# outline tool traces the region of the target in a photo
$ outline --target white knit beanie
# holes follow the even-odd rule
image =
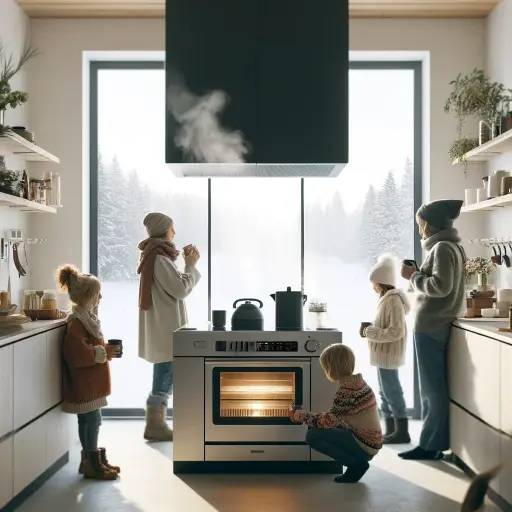
[[[369,279],[372,284],[381,284],[385,285],[396,286],[395,270],[396,266],[396,260],[392,255],[388,254],[384,254],[379,257],[376,265],[372,269],[369,275]]]

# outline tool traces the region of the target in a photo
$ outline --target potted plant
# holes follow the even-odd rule
[[[470,151],[478,147],[478,139],[474,138],[466,137],[461,137],[453,142],[450,147],[449,152],[449,156],[451,160],[456,160],[463,165],[465,174],[467,169],[467,163],[466,154]]]
[[[459,74],[451,83],[452,91],[445,104],[444,111],[453,115],[457,120],[457,139],[450,150],[450,156],[454,146],[459,149],[467,145],[469,140],[473,141],[476,139],[462,138],[462,128],[468,118],[474,118],[479,120],[479,136],[478,145],[481,145],[497,135],[501,128],[504,106],[508,106],[512,98],[512,90],[508,89],[501,83],[491,81],[482,70],[475,69],[467,75]],[[458,156],[460,163],[464,164],[464,159]]]
[[[26,43],[18,60],[16,61],[13,54],[7,55],[0,39],[0,126],[5,126],[5,112],[8,107],[14,109],[28,100],[28,95],[26,92],[13,90],[10,84],[11,79],[17,74],[30,59],[38,55],[38,51],[32,47],[29,43]]]
[[[465,263],[465,272],[466,280],[468,281],[475,275],[477,275],[478,291],[487,291],[489,287],[488,280],[489,277],[496,268],[495,264],[486,258],[480,256],[467,259]]]
[[[0,156],[0,192],[5,193],[11,195],[20,196],[21,186],[19,172],[15,171],[8,170],[6,166],[4,156]]]

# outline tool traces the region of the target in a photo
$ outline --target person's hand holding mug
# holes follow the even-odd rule
[[[419,270],[414,260],[404,260],[402,263],[401,271],[401,275],[404,279],[409,280],[410,280],[413,274]]]
[[[188,245],[184,250],[184,256],[185,264],[188,266],[195,266],[200,258],[200,254],[196,247],[192,244],[189,248]]]
[[[371,322],[361,322],[361,324],[359,332],[361,338],[365,338],[366,336],[365,332],[367,327],[371,326],[372,325]]]
[[[105,349],[107,354],[107,358],[110,362],[113,358],[117,358],[119,356],[121,349],[120,345],[112,345],[106,344]]]

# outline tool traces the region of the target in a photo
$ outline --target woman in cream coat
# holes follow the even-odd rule
[[[161,213],[149,213],[143,221],[149,237],[139,244],[140,256],[138,271],[141,277],[139,292],[139,356],[153,364],[153,377],[152,388],[146,403],[146,425],[143,438],[152,441],[171,441],[174,436],[166,421],[168,398],[172,394],[173,380],[172,361],[173,357],[172,340],[172,333],[187,324],[187,313],[184,300],[191,292],[200,279],[200,274],[196,268],[196,264],[200,256],[195,246],[188,246],[183,249],[185,264],[184,272],[179,271],[175,262],[180,254],[173,242],[175,234],[173,222],[171,218]]]

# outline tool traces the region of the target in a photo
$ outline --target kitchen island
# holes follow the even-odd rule
[[[512,389],[512,334],[498,331],[498,327],[508,327],[508,321],[498,322],[478,322],[461,319],[454,324],[449,349],[450,424],[451,448],[453,452],[471,472],[479,472],[489,469],[502,461],[504,465],[502,473],[491,485],[491,496],[505,510],[512,510],[512,408],[512,401],[509,394]]]
[[[70,439],[70,416],[60,411],[61,397],[61,345],[65,329],[65,320],[31,322],[7,331],[0,331],[0,509],[7,512],[13,510],[67,462]]]
[[[340,472],[339,463],[311,449],[304,441],[308,426],[291,422],[288,415],[292,405],[301,405],[305,410],[326,411],[331,407],[338,385],[327,380],[319,362],[320,353],[328,345],[342,341],[342,333],[337,331],[215,331],[181,330],[173,333],[174,381],[173,414],[174,436],[173,456],[175,473],[204,472],[287,472]]]

